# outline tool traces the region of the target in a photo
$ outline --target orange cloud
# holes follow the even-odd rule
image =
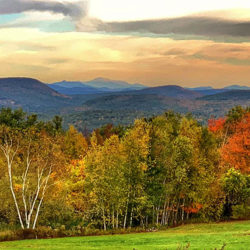
[[[137,36],[121,35],[114,36],[108,35],[73,32],[67,33],[47,33],[32,29],[2,29],[0,37],[0,74],[2,77],[13,76],[24,76],[37,78],[45,82],[50,82],[62,80],[87,80],[99,76],[130,81],[131,82],[141,82],[149,85],[180,84],[184,86],[211,85],[218,87],[231,84],[241,84],[250,85],[250,43],[220,43],[208,40],[174,40],[169,38],[141,37]]]

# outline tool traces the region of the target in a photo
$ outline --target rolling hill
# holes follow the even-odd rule
[[[72,98],[61,94],[50,88],[45,84],[35,79],[27,78],[23,78],[0,78],[0,106],[9,106],[15,108],[21,107],[28,111],[35,112],[47,110],[60,107],[66,105],[70,102],[71,99]]]
[[[250,87],[246,86],[236,85],[231,85],[226,87],[223,89],[236,90],[250,90]]]
[[[179,110],[183,110],[184,106],[182,102],[176,98],[172,98],[164,96],[151,94],[124,94],[122,95],[113,95],[103,96],[93,99],[86,101],[83,106],[87,109],[100,110],[122,110],[120,111],[129,110],[145,111],[160,112],[166,110],[166,108],[171,109],[179,107]]]
[[[186,89],[192,90],[199,93],[203,95],[212,95],[227,92],[233,90],[250,90],[250,87],[237,85],[231,85],[223,88],[217,89],[209,86],[205,87],[188,88]]]
[[[116,125],[127,125],[132,123],[135,119],[143,117],[149,117],[160,114],[168,110],[172,110],[183,114],[189,112],[193,114],[201,123],[205,123],[212,116],[219,117],[223,116],[232,108],[237,105],[240,105],[245,107],[250,106],[250,96],[245,93],[242,99],[242,91],[231,91],[214,95],[195,98],[197,94],[189,91],[185,91],[181,88],[175,87],[167,87],[156,88],[152,88],[144,90],[119,93],[113,93],[109,95],[97,95],[85,101],[81,107],[74,113],[64,115],[65,123],[67,124],[72,123],[80,130],[85,127],[90,128],[97,128],[108,123],[112,123]],[[147,94],[147,92],[152,93],[152,92],[157,94]],[[166,96],[171,95],[175,97]]]
[[[196,92],[188,89],[186,89],[176,85],[165,85],[167,86],[163,86],[148,88],[140,90],[137,91],[137,94],[151,94],[158,95],[162,96],[175,98],[180,99],[194,99],[202,96],[202,94]]]
[[[211,87],[203,88],[204,87],[200,87],[196,88],[187,88],[189,89],[198,93],[199,93],[204,96],[207,95],[213,95],[219,93],[221,93],[229,91],[229,89],[215,89]]]
[[[84,91],[85,94],[78,94],[77,89],[81,83],[77,82],[72,83],[73,88],[69,87],[67,82],[63,82],[60,87],[71,91],[76,90],[77,94],[73,94],[69,96],[59,93],[48,85],[41,82],[35,79],[27,78],[0,78],[0,107],[22,108],[26,111],[39,113],[41,117],[48,118],[56,114],[63,116],[65,128],[70,124],[74,124],[80,131],[85,127],[91,130],[105,124],[109,123],[125,125],[131,124],[136,118],[149,117],[160,114],[168,110],[173,110],[177,112],[184,113],[191,112],[199,121],[204,123],[211,115],[216,116],[222,116],[230,109],[236,105],[250,106],[250,90],[230,90],[212,95],[202,96],[202,94],[195,91],[172,85],[148,88],[139,90],[128,90],[109,92],[105,91],[97,93],[91,93],[92,90],[96,91],[95,87],[86,86],[91,92]]]
[[[208,100],[206,101],[213,100],[221,101],[224,100],[250,100],[250,90],[230,90],[230,91],[219,93],[211,95],[204,96],[198,99],[203,100]]]

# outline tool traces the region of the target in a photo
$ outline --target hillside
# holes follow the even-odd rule
[[[160,114],[168,110],[172,110],[182,113],[191,112],[199,121],[203,123],[207,121],[211,115],[218,116],[222,116],[235,105],[250,106],[250,91],[243,90],[234,90],[207,96],[203,96],[195,91],[176,86],[166,86],[156,87],[139,90],[122,91],[94,93],[89,92],[84,94],[78,94],[79,82],[70,82],[74,88],[67,88],[69,82],[62,82],[63,88],[70,92],[74,90],[78,93],[70,96],[63,95],[52,89],[46,84],[34,79],[26,78],[0,78],[0,106],[17,108],[21,107],[26,111],[39,113],[42,118],[46,119],[55,114],[63,116],[64,120],[64,125],[66,128],[69,124],[73,124],[80,130],[86,127],[91,130],[105,124],[109,123],[127,125],[133,123],[134,119],[144,117],[149,117]],[[94,87],[85,86],[88,88],[96,90]]]
[[[140,90],[137,91],[137,94],[151,94],[169,97],[180,99],[184,99],[182,98],[188,99],[192,99],[197,98],[202,96],[202,94],[196,92],[188,89],[183,88],[179,86],[173,85],[166,85],[168,86],[163,86],[148,88]]]
[[[215,100],[219,101],[226,100],[250,100],[250,90],[230,90],[230,91],[219,93],[211,95],[201,97],[200,100]]]
[[[66,105],[70,101],[70,97],[65,96],[48,87],[47,85],[35,79],[27,78],[0,78],[0,106],[8,106],[16,108],[21,107],[29,111],[33,112],[38,111],[42,111],[59,107]]]
[[[223,93],[229,91],[228,89],[211,89],[213,88],[209,89],[205,89],[193,88],[195,89],[191,89],[194,91],[202,95],[202,96],[211,95],[217,94],[219,93]]]
[[[241,98],[243,92],[234,92],[234,97],[231,97],[232,93],[226,94],[227,98],[215,95],[215,97],[208,96],[196,99],[184,98],[180,99],[156,94],[141,94],[145,91],[132,91],[121,94],[122,93],[115,93],[108,95],[93,95],[86,99],[81,107],[78,107],[74,112],[68,113],[64,113],[64,118],[65,124],[73,123],[78,129],[82,129],[86,127],[90,129],[99,127],[108,123],[127,125],[132,123],[135,119],[143,117],[149,117],[160,114],[168,110],[172,110],[176,112],[182,113],[191,112],[203,125],[212,116],[219,117],[223,116],[232,108],[237,105],[240,105],[244,107],[250,106],[250,98],[247,99]],[[79,100],[83,97],[78,96]]]
[[[175,98],[171,98],[169,97],[151,94],[137,94],[139,95],[132,94],[127,94],[127,93],[122,95],[109,95],[100,97],[86,101],[83,106],[89,109],[102,110],[131,110],[159,112],[163,111],[167,109],[172,109],[174,108],[179,110],[183,110],[183,103]],[[185,110],[186,112],[186,107]]]
[[[111,123],[115,125],[129,125],[133,123],[135,119],[145,117],[149,118],[155,115],[159,115],[168,110],[174,110],[181,113],[191,112],[192,100],[180,100],[163,96],[155,95],[150,95],[144,94],[138,95],[134,94],[116,94],[100,96],[96,96],[85,101],[81,107],[76,108],[74,112],[68,112],[63,114],[65,127],[68,124],[72,124],[80,130],[87,128],[90,132],[93,128],[97,128],[106,124]]]
[[[250,90],[250,87],[237,85],[231,85],[226,87],[218,89],[209,86],[205,87],[188,88],[186,89],[192,90],[201,94],[204,96],[207,95],[212,95],[226,92],[234,90]]]
[[[235,85],[231,85],[226,87],[223,89],[236,90],[250,90],[250,87],[246,86]]]

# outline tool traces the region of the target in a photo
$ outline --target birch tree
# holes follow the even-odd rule
[[[100,217],[105,231],[108,228],[118,228],[121,223],[122,213],[123,209],[125,206],[125,190],[124,167],[125,156],[120,142],[118,136],[114,135],[105,141],[103,145],[97,145],[94,143],[95,139],[95,132],[92,138],[92,146],[84,160],[84,172],[85,176],[84,185],[84,189],[86,196],[91,207],[88,208],[93,215]]]
[[[33,128],[22,130],[12,129],[5,126],[1,126],[0,131],[0,139],[1,137],[0,149],[8,173],[9,187],[16,210],[20,224],[22,228],[30,228],[35,229],[38,219],[40,210],[44,200],[47,190],[52,186],[56,184],[56,181],[60,173],[61,156],[60,151],[60,146],[55,143],[56,138],[51,136],[44,131],[40,132]]]

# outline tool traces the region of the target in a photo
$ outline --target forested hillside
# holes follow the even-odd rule
[[[208,120],[211,116],[220,117],[225,115],[227,111],[237,105],[245,107],[250,106],[250,99],[249,90],[227,90],[223,89],[223,93],[204,96],[198,91],[186,89],[173,85],[149,88],[139,90],[136,88],[143,88],[139,85],[131,85],[131,90],[128,83],[117,81],[110,81],[103,79],[97,79],[86,83],[90,85],[84,85],[80,82],[67,82],[55,83],[52,90],[48,85],[34,79],[26,78],[0,78],[0,107],[10,107],[16,109],[21,108],[29,113],[38,113],[40,118],[44,120],[50,119],[55,115],[61,115],[64,119],[63,126],[66,130],[72,124],[79,130],[83,131],[85,128],[90,131],[106,124],[111,123],[115,125],[131,125],[137,119],[145,117],[147,118],[158,115],[170,110],[183,114],[188,113],[192,113],[199,122],[206,124]],[[107,90],[106,85],[114,88]],[[54,90],[62,91],[61,94]],[[101,88],[97,88],[100,84]]]
[[[69,104],[71,98],[63,95],[53,90],[43,83],[35,79],[27,78],[23,78],[0,78],[0,106],[6,107],[21,108],[27,111],[32,112],[45,112],[49,110],[55,110]]]

